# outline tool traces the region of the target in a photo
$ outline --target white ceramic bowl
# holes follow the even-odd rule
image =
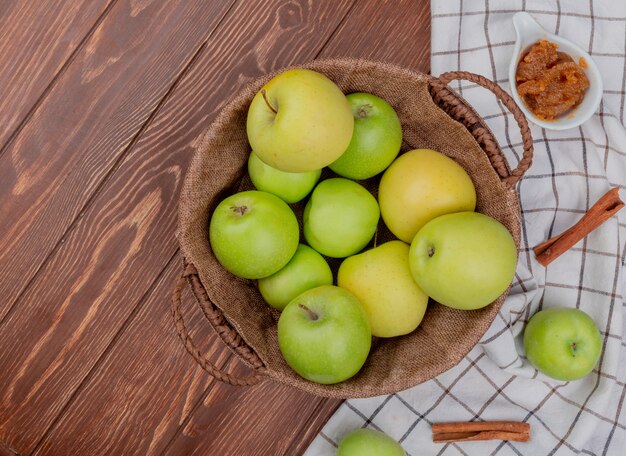
[[[512,95],[516,102],[529,120],[543,128],[554,130],[564,130],[578,126],[590,118],[597,109],[600,103],[602,95],[602,80],[597,65],[583,49],[573,43],[558,36],[547,32],[526,12],[519,12],[512,17],[517,37],[509,70],[509,78]],[[518,64],[524,52],[533,44],[543,39],[556,43],[561,51],[570,55],[576,63],[581,56],[588,64],[583,70],[590,82],[590,86],[585,94],[582,102],[573,110],[566,113],[552,121],[547,121],[537,118],[526,106],[517,92],[515,75]]]

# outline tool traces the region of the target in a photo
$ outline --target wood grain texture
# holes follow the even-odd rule
[[[310,0],[237,2],[206,43],[199,46],[221,17],[191,13],[200,3],[161,2],[149,0],[119,1],[57,83],[0,163],[0,293],[17,303],[0,326],[0,442],[0,452],[13,449],[23,454],[243,454],[300,455],[339,402],[321,399],[272,383],[246,389],[217,384],[195,366],[175,335],[168,310],[171,289],[179,272],[174,235],[178,193],[196,141],[225,102],[249,79],[276,68],[322,55],[349,55],[383,59],[412,67],[421,48],[407,49],[388,40],[388,49],[377,45],[376,32],[401,37],[394,27],[423,31],[428,2],[397,2],[404,14],[373,0],[325,2]],[[214,358],[231,370],[242,369],[194,310],[189,316],[197,336]],[[216,2],[202,2],[204,8],[215,7]],[[188,70],[180,75],[180,67],[188,63]],[[158,43],[147,43],[146,34]],[[85,73],[94,79],[84,83]],[[375,36],[361,36],[362,30]],[[54,99],[60,107],[48,105]]]
[[[214,383],[202,404],[197,408],[171,444],[166,454],[238,454],[297,455],[302,453],[338,406],[339,401],[320,399],[278,386],[263,385],[263,394],[270,394],[275,386],[281,392],[270,408],[284,409],[283,413],[292,418],[293,426],[280,427],[282,433],[289,433],[291,444],[287,447],[276,441],[278,433],[269,431],[272,427],[264,426],[265,432],[258,433],[252,423],[269,413],[268,403],[260,393],[252,396],[257,400],[247,400],[245,395],[254,393],[233,391],[230,386]],[[429,62],[430,38],[430,16],[429,3],[416,0],[385,1],[359,1],[320,53],[320,57],[349,56],[382,60],[426,72],[430,71]],[[307,406],[311,403],[318,403],[319,409],[307,416],[294,416],[299,408]],[[227,411],[231,404],[235,404],[235,411]],[[298,432],[291,432],[297,424]],[[237,363],[234,357],[230,363]],[[289,397],[284,403],[282,397]],[[248,439],[249,434],[256,437]],[[402,42],[403,36],[408,42]]]
[[[165,2],[150,0],[118,0],[12,144],[0,158],[0,296],[0,322],[4,318],[49,255],[119,160],[170,89],[179,74],[231,5],[234,0],[170,0]]]
[[[0,456],[19,456],[19,452],[16,450],[10,447],[1,441],[0,442]]]
[[[143,384],[146,371],[136,371],[133,361],[149,351],[164,352],[179,360],[183,346],[176,340],[158,339],[162,345],[151,346],[145,343],[146,333],[159,333],[164,318],[169,319],[169,312],[141,314],[141,325],[124,327],[124,320],[133,317],[133,311],[177,249],[174,235],[178,194],[184,169],[193,154],[192,146],[223,103],[249,79],[277,67],[314,57],[347,11],[352,2],[265,1],[261,3],[240,2],[197,56],[193,64],[109,179],[106,186],[94,199],[22,298],[1,329],[0,364],[8,368],[0,374],[0,385],[7,385],[0,396],[0,436],[25,451],[41,447],[40,453],[53,454],[71,443],[77,434],[91,437],[85,442],[74,442],[79,447],[115,452],[116,444],[125,449],[126,438],[139,447],[158,449],[164,436],[177,430],[179,419],[163,422],[163,414],[177,414],[168,408],[171,404],[161,404],[152,412],[143,412],[145,395],[156,392]],[[101,429],[99,420],[85,420],[101,395],[109,398],[98,413],[118,418],[113,442]],[[179,382],[181,390],[189,386],[189,380],[178,375],[178,370],[159,370],[151,385]],[[112,340],[117,348],[116,331],[121,328],[132,337],[134,350],[106,348]],[[114,388],[120,377],[134,380],[125,392],[138,395],[136,402],[107,389]],[[122,358],[112,370],[98,363],[94,372],[88,373],[101,356],[111,351]],[[139,418],[143,429],[159,428],[158,438],[147,435],[139,442],[133,428]],[[166,305],[169,301],[169,292],[159,295]],[[18,342],[18,334],[27,334],[24,342]],[[15,351],[19,344],[19,355],[1,354]],[[194,404],[202,399],[203,394],[196,395]],[[127,370],[117,370],[124,365],[133,366]]]
[[[115,455],[128,454],[147,455],[160,454],[213,379],[205,373],[185,351],[171,349],[182,346],[173,328],[167,296],[171,293],[172,284],[180,274],[180,261],[173,259],[139,308],[137,313],[77,393],[71,407],[60,419],[33,454],[101,455],[108,454]],[[216,365],[222,365],[231,355],[221,344],[197,306],[186,306],[185,317],[193,337]],[[194,299],[191,293],[184,292],[183,297],[188,303]]]
[[[424,72],[430,72],[430,2],[423,0],[360,0],[350,15],[338,29],[332,39],[323,50],[320,57],[339,57],[343,56],[360,57],[387,62]]]
[[[316,430],[309,425],[312,416],[327,416],[333,413],[341,401],[321,398],[268,381],[250,388],[238,388],[219,383],[213,383],[202,404],[177,436],[166,449],[164,455],[203,455],[212,454],[268,456],[301,454],[302,449],[301,444],[310,440],[315,434]],[[241,363],[230,363],[236,365],[235,371],[241,370]],[[210,413],[198,413],[201,411],[210,411]]]
[[[25,119],[60,72],[67,68],[66,63],[72,54],[78,49],[85,38],[108,11],[108,7],[113,0],[67,0],[48,2],[26,0],[8,1],[4,0],[0,7],[0,151],[2,151],[6,142]]]
[[[36,115],[16,143],[16,149],[0,158],[20,165],[7,169],[0,166],[0,192],[11,193],[0,201],[0,287],[3,297],[0,306],[9,304],[17,291],[29,284],[29,273],[65,231],[97,185],[167,92],[182,70],[232,3],[199,1],[161,2],[140,1],[118,2],[86,46],[82,58],[75,61],[38,112],[48,117],[66,109],[67,117],[47,120],[70,131],[39,130]],[[174,212],[177,203],[173,193],[180,180],[182,171],[161,158],[157,163],[166,171],[153,177],[148,171],[139,182],[131,169],[125,179],[137,185],[130,194],[122,187],[109,195],[103,207],[71,234],[24,294],[18,306],[0,326],[0,439],[23,452],[32,449],[117,332],[134,307],[146,289],[133,286],[134,260],[140,252],[154,252],[150,228],[159,224],[162,211]],[[32,147],[39,141],[61,145],[58,149],[42,151]],[[170,216],[168,228],[172,233],[175,220]],[[145,170],[157,165],[145,159]],[[145,279],[151,284],[156,274]],[[66,98],[69,106],[58,102]],[[160,260],[159,269],[167,262]]]

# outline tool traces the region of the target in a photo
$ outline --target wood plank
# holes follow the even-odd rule
[[[28,267],[37,246],[49,253],[54,246],[45,242],[63,233],[72,218],[63,218],[70,212],[79,213],[73,203],[84,201],[115,156],[123,151],[123,141],[130,142],[137,129],[142,125],[178,76],[181,70],[230,7],[230,2],[118,2],[85,47],[85,55],[65,74],[40,111],[42,118],[30,122],[36,126],[47,116],[61,116],[48,121],[69,129],[71,120],[77,123],[63,138],[46,126],[17,141],[15,150],[0,159],[20,160],[13,170],[0,169],[0,187],[12,194],[0,202],[3,229],[1,237],[0,264],[5,275],[0,274],[0,287],[3,291],[2,305],[11,304],[12,292],[27,284],[30,276],[19,277],[14,273]],[[114,291],[122,304],[127,297],[141,298],[136,290],[115,288],[121,272],[115,269],[119,265],[128,267],[137,250],[151,241],[146,231],[161,208],[169,203],[172,211],[176,203],[169,193],[161,201],[159,191],[148,192],[120,201],[113,197],[94,225],[88,226],[76,235],[84,236],[95,226],[106,233],[100,238],[93,238],[91,245],[71,243],[39,278],[39,288],[22,300],[24,312],[5,320],[0,328],[0,339],[4,344],[0,351],[0,439],[23,451],[38,440],[83,377],[77,376],[55,382],[68,364],[79,363],[86,374],[118,329],[132,308],[119,307],[119,313],[111,312],[99,296]],[[108,338],[90,339],[95,317],[101,316],[98,311],[106,316],[101,322],[114,321]],[[89,340],[82,348],[87,351],[96,347],[95,359],[75,359],[73,349],[82,342],[81,336]],[[34,147],[39,141],[64,145],[46,154]],[[178,182],[176,175],[163,181],[163,189]],[[111,61],[112,54],[119,55],[120,62]],[[29,198],[36,198],[36,204],[28,204]],[[132,210],[126,210],[124,203],[131,204]],[[68,109],[66,118],[59,113]],[[61,186],[66,192],[56,192]],[[38,190],[45,194],[33,195]]]
[[[323,399],[273,382],[269,381],[244,389],[221,384],[213,384],[201,405],[179,435],[166,449],[164,455],[205,455],[209,454],[269,456],[299,454],[301,448],[293,448],[294,444],[312,439],[315,434],[309,424],[312,416],[328,416],[335,411],[340,401]],[[208,409],[211,413],[197,413]]]
[[[344,56],[361,57],[396,64],[412,69],[428,73],[430,69],[430,2],[421,0],[361,0],[321,53],[320,57],[340,57]]]
[[[4,442],[0,441],[0,456],[19,456],[19,452],[5,444]]]
[[[5,144],[39,101],[57,75],[67,67],[68,59],[77,51],[84,39],[107,13],[110,0],[66,0],[51,2],[43,2],[27,0],[4,1],[0,11],[0,156]]]
[[[89,447],[105,447],[109,435],[101,430],[98,420],[85,420],[92,405],[122,378],[132,378],[138,394],[161,394],[142,388],[142,379],[150,373],[140,370],[111,371],[99,364],[96,372],[88,374],[128,318],[177,249],[174,235],[178,194],[183,173],[193,153],[192,146],[223,103],[249,79],[277,67],[313,57],[346,13],[352,1],[318,3],[301,0],[287,3],[268,0],[256,3],[240,2],[194,60],[194,65],[183,78],[97,196],[27,291],[0,330],[0,365],[6,366],[0,375],[0,399],[0,437],[25,452],[30,452],[44,435],[41,447],[58,452],[79,433],[90,436]],[[102,405],[110,411],[124,410],[116,430],[119,446],[134,425],[146,430],[158,425],[160,436],[173,435],[179,424],[178,419],[161,424],[158,413],[169,414],[168,403],[155,404],[160,408],[148,417],[143,414],[140,401],[128,404],[124,396]],[[163,346],[142,345],[145,335],[160,332],[162,315],[151,312],[129,334],[136,342],[131,346],[157,352],[162,351],[176,359],[183,349],[180,343],[163,341]],[[114,352],[130,365],[141,353],[121,349]],[[167,384],[173,372],[163,370],[152,384]],[[107,380],[93,388],[87,386],[102,377]],[[61,413],[62,417],[50,432],[45,434]],[[170,300],[168,293],[161,296],[165,304]],[[150,442],[149,447],[159,448],[160,443]],[[189,384],[181,381],[181,389]],[[196,403],[204,396],[199,393]]]
[[[303,452],[337,407],[338,401],[313,398],[294,390],[269,384],[263,390],[240,393],[223,384],[215,383],[211,387],[207,396],[169,446],[166,454],[240,454],[297,455]],[[376,59],[391,62],[427,72],[429,68],[430,32],[430,16],[429,3],[415,0],[405,0],[381,2],[371,0],[358,2],[349,15],[321,52],[321,57],[348,56]],[[285,425],[279,420],[259,426],[260,431],[252,424],[256,421],[266,419],[266,414],[275,408],[285,414],[292,425]],[[318,403],[320,408],[307,414],[298,415],[299,407],[306,407],[312,403]],[[276,388],[276,402],[270,410],[263,394],[270,394]],[[291,446],[285,446],[283,441],[272,443],[283,433],[288,433]],[[294,427],[305,431],[291,432]],[[384,42],[388,44],[383,46],[377,45]],[[412,43],[408,50],[406,43]],[[248,439],[249,434],[256,437]]]
[[[118,0],[57,82],[37,111],[0,159],[0,288],[0,317],[1,321],[83,209],[118,162],[174,83],[182,68],[191,60],[199,45],[219,22],[234,0],[172,0],[165,2],[146,0]]]
[[[61,419],[34,454],[101,455],[137,454],[141,455],[160,454],[178,426],[188,414],[213,380],[195,362],[184,350],[172,350],[172,347],[181,348],[181,343],[173,327],[168,297],[171,293],[172,285],[180,275],[180,262],[176,257],[167,267],[155,286],[140,306],[137,314],[106,355],[102,363],[89,376],[84,387],[78,392],[70,410]],[[204,319],[198,306],[185,305],[185,315],[191,334],[214,362],[221,366],[232,355],[224,349],[215,333]],[[194,299],[191,293],[183,292],[183,300],[189,304]]]
[[[60,434],[66,438],[64,439],[71,439],[72,432],[74,432],[74,426],[81,423],[77,423],[78,419],[74,421],[69,420],[71,425],[66,429],[66,432]],[[177,444],[178,445],[182,443],[182,442],[177,439],[176,440],[172,442],[172,447],[170,448],[175,448]],[[100,391],[103,391],[101,389],[97,388],[95,388],[92,398],[96,397]],[[259,407],[257,414],[267,409],[267,405],[268,404],[264,403],[264,407]],[[140,175],[141,172],[139,172],[135,174],[131,174],[128,176],[141,180],[141,178],[136,177]],[[306,427],[307,431],[310,435],[314,435],[314,432],[312,432],[313,428],[311,427]],[[241,437],[241,435],[239,434],[232,434],[230,438],[236,439]],[[99,428],[95,422],[92,426],[93,426],[93,430],[97,431]],[[212,394],[213,389],[211,389],[208,393],[208,398],[210,398],[213,393]],[[143,326],[140,327],[145,330],[143,331],[146,332],[150,332],[148,328],[150,327],[146,328]],[[100,376],[95,374],[89,377],[93,379],[94,379]],[[294,454],[296,453],[291,453],[291,449],[295,448],[292,446],[288,448],[289,453],[290,454]],[[202,113],[201,112],[200,117],[204,117],[206,113]],[[83,394],[81,393],[87,389],[79,391],[79,396]],[[99,433],[95,432],[91,434],[93,439],[93,435],[97,435]],[[107,383],[108,384],[112,384],[115,380],[111,379],[111,382]],[[280,446],[279,449],[287,448],[286,446]],[[51,448],[55,448],[55,450],[59,447],[53,446],[49,447]],[[192,447],[195,442],[194,438],[193,440],[192,438]],[[143,335],[138,333],[137,337],[141,337]],[[211,400],[209,400],[209,407],[211,407]],[[133,333],[135,332],[129,330],[129,334]],[[183,142],[179,142],[178,145],[184,144]],[[132,415],[132,409],[128,414]],[[325,415],[323,411],[319,412],[323,415]],[[124,398],[119,398],[117,399],[121,401]],[[123,422],[120,426],[120,427],[124,427]],[[158,123],[155,118],[155,124],[159,124]],[[167,299],[167,295],[162,298]],[[78,249],[74,249],[74,251],[79,251]],[[190,420],[190,423],[193,423],[193,420]],[[197,422],[199,423],[203,422],[201,420]],[[197,415],[194,413],[193,418]],[[208,116],[210,120],[211,114]],[[123,190],[127,190],[126,186]],[[90,401],[86,401],[87,405]],[[139,413],[141,412],[135,411],[135,413]],[[230,444],[232,445],[235,443],[231,442]],[[184,123],[184,120],[181,120],[182,123]],[[327,417],[327,414],[331,412],[327,412],[326,415]],[[130,284],[133,281],[129,281]],[[137,386],[138,389],[141,386]],[[201,408],[197,409],[201,411]],[[187,425],[186,428],[190,428]],[[262,448],[260,451],[264,451]],[[180,112],[178,114],[180,117]],[[238,392],[237,393],[233,393],[233,394],[237,394]],[[98,234],[94,234],[94,236],[96,235]],[[116,301],[112,301],[110,302],[114,302]],[[314,413],[316,412],[312,412],[310,413]],[[188,443],[190,442],[186,442],[184,443]],[[78,223],[82,223],[82,220],[81,222]],[[160,215],[159,218],[161,218]],[[304,446],[301,447],[304,448]],[[198,132],[199,134],[199,129]],[[133,163],[136,164],[138,163]],[[109,377],[104,377],[107,378]],[[119,377],[114,377],[117,378]],[[285,444],[280,444],[283,445]],[[201,448],[203,447],[198,447]]]

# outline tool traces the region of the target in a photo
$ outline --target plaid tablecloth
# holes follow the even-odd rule
[[[329,421],[306,452],[306,456],[334,454],[338,441],[354,428],[369,427],[383,431],[402,443],[408,455],[565,455],[581,453],[591,455],[626,455],[626,416],[625,407],[626,357],[623,314],[624,264],[624,241],[626,237],[626,209],[610,220],[545,269],[537,263],[530,248],[571,226],[612,186],[620,186],[622,200],[626,195],[626,130],[624,121],[626,90],[626,2],[622,0],[573,1],[505,0],[432,0],[431,68],[434,75],[451,70],[466,70],[485,75],[509,90],[507,72],[515,38],[511,15],[525,9],[545,28],[573,41],[588,51],[601,69],[605,93],[598,112],[581,127],[557,133],[532,126],[535,149],[535,162],[518,187],[523,214],[522,247],[512,292],[482,341],[455,368],[424,384],[393,395],[346,401]],[[601,329],[604,342],[599,366],[588,377],[574,382],[557,382],[541,375],[526,360],[521,342],[524,325],[537,310],[553,306],[577,307],[590,314]],[[431,443],[431,423],[473,420],[520,420],[531,424],[532,442],[520,443],[498,441],[444,444]],[[512,165],[518,161],[522,151],[521,138],[512,117],[486,90],[469,83],[452,85],[485,117]]]

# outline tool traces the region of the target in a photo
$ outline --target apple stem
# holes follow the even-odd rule
[[[315,321],[319,319],[319,315],[306,306],[302,304],[298,304],[298,306],[306,312],[308,317],[311,321]]]
[[[433,246],[429,246],[427,250],[427,253],[429,257],[431,257],[435,254],[435,250]]]
[[[572,354],[574,356],[576,356],[576,350],[577,346],[576,342],[572,342],[571,344]]]
[[[241,206],[231,206],[231,208],[230,208],[232,211],[240,216],[243,216],[248,210],[247,206],[243,205]]]
[[[368,116],[373,107],[371,104],[367,103],[366,104],[360,105],[357,109],[357,113],[356,113],[359,118],[364,118]]]
[[[274,114],[277,114],[277,110],[271,105],[267,97],[266,90],[262,88],[261,93],[266,103],[270,110],[274,112]]]

